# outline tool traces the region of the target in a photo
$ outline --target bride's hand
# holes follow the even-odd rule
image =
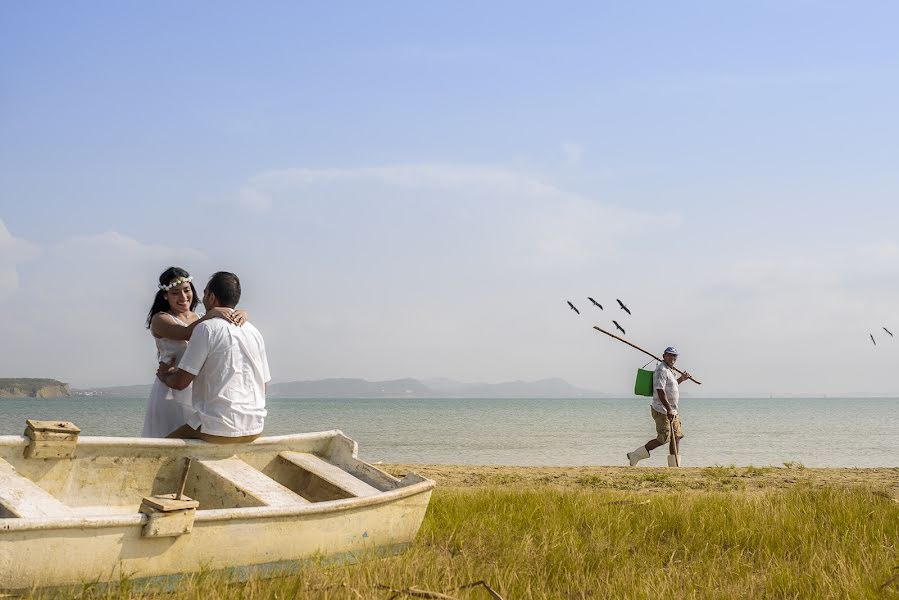
[[[203,319],[217,318],[221,318],[239,326],[241,326],[247,321],[247,312],[240,310],[236,310],[228,308],[217,307],[216,308],[209,309]]]

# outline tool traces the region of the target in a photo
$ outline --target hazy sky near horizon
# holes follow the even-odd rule
[[[806,2],[688,3],[397,2],[393,3],[5,3],[0,9],[0,309],[3,315],[0,377],[55,377],[79,386],[149,383],[155,370],[153,342],[143,325],[161,270],[179,264],[195,274],[200,288],[214,270],[234,270],[244,282],[243,306],[265,336],[275,381],[353,376],[374,379],[439,376],[478,382],[561,377],[580,387],[627,394],[642,355],[590,329],[619,320],[631,341],[655,351],[677,344],[683,365],[703,380],[702,393],[898,393],[899,342],[880,328],[899,334],[899,40],[894,32],[899,6],[887,2],[838,3]],[[616,308],[616,297],[629,304],[631,317]]]

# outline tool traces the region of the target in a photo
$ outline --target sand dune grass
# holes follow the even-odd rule
[[[87,590],[81,597],[117,599],[147,597],[174,599],[302,598],[325,599],[391,598],[394,594],[377,586],[447,591],[483,579],[507,600],[540,598],[899,598],[899,582],[887,583],[899,561],[899,505],[890,494],[873,489],[843,487],[799,488],[749,494],[733,491],[690,493],[675,491],[638,492],[578,487],[497,486],[438,488],[417,540],[404,555],[340,568],[305,567],[298,575],[233,584],[216,575],[204,574],[186,579],[176,591],[134,590],[127,581],[117,590]],[[484,589],[474,588],[448,592],[459,599],[490,598]]]

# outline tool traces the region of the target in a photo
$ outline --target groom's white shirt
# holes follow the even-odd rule
[[[240,326],[217,318],[201,322],[195,328],[178,368],[194,375],[192,401],[194,413],[188,420],[189,426],[211,435],[233,437],[255,435],[262,432],[267,412],[265,408],[265,383],[271,379],[262,335],[249,321]]]

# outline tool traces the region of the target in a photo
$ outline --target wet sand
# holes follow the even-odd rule
[[[377,465],[395,476],[412,472],[434,480],[441,486],[461,488],[495,485],[528,487],[537,486],[553,486],[584,489],[590,488],[645,492],[690,491],[694,492],[713,491],[760,491],[787,490],[797,487],[863,487],[891,497],[899,503],[899,468],[805,468],[800,465],[792,467],[684,467],[680,468],[648,467],[543,467],[401,464]]]

